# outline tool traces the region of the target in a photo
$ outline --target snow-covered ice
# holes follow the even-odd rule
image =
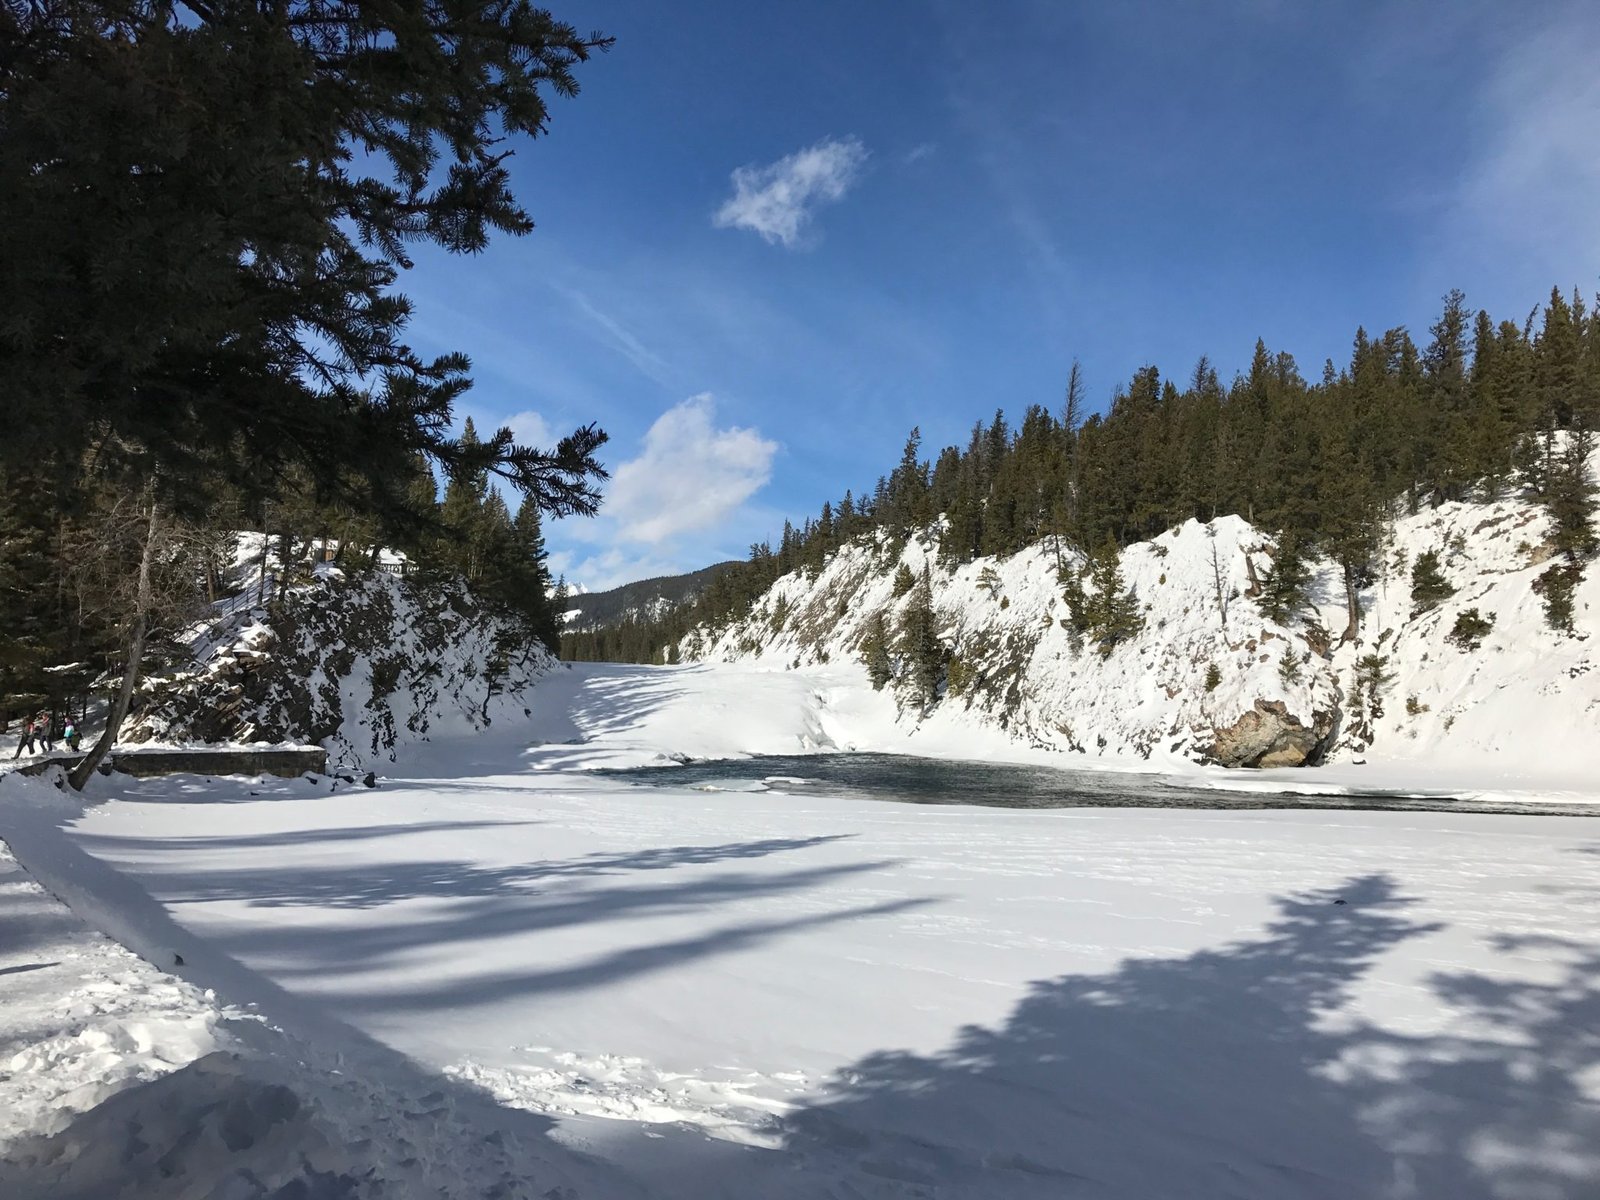
[[[304,780],[111,780],[81,816],[43,782],[4,781],[0,831],[39,875],[115,936],[201,989],[258,1021],[226,1021],[236,1045],[235,1073],[308,1099],[302,1131],[332,1195],[520,1195],[700,1197],[1586,1197],[1600,1194],[1600,825],[1587,818],[1434,813],[919,807],[820,794],[755,769],[748,792],[633,787],[585,768],[836,747],[998,754],[999,732],[906,736],[887,703],[845,671],[774,671],[739,664],[668,669],[596,666],[555,672],[538,686],[535,722],[420,747],[373,791]],[[407,1174],[383,1148],[400,1137],[431,1170]],[[185,1096],[215,1095],[225,1071],[206,1066]],[[381,1090],[412,1116],[379,1120]],[[124,1089],[96,1113],[177,1078]],[[359,1095],[330,1085],[336,1068],[362,1081]]]

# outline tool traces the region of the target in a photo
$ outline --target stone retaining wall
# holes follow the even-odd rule
[[[326,774],[327,751],[317,746],[297,749],[252,750],[248,749],[192,749],[165,751],[113,751],[107,758],[110,770],[141,778],[185,773],[203,775],[251,775],[266,774],[290,778],[309,773]],[[21,768],[22,774],[37,775],[53,765],[70,766],[79,757],[56,755]]]

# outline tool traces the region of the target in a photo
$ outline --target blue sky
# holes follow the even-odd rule
[[[558,17],[617,36],[617,48],[580,69],[581,96],[554,104],[549,136],[519,147],[512,171],[538,229],[471,259],[425,254],[403,285],[418,307],[411,334],[419,351],[466,350],[477,382],[460,411],[538,442],[592,419],[612,434],[605,459],[616,474],[601,518],[551,523],[555,566],[591,589],[728,558],[892,467],[909,427],[920,424],[929,448],[964,439],[974,420],[1036,403],[1058,405],[1071,360],[1082,361],[1095,407],[1143,363],[1182,378],[1205,352],[1229,378],[1261,336],[1314,377],[1326,356],[1342,363],[1357,325],[1426,329],[1451,286],[1498,316],[1522,316],[1556,282],[1595,291],[1600,271],[1600,7],[1593,3],[1310,4],[1280,0],[1104,3],[673,4],[550,0]]]

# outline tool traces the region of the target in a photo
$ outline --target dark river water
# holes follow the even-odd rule
[[[790,794],[853,795],[903,803],[980,805],[1015,808],[1112,807],[1229,809],[1336,809],[1417,811],[1461,811],[1531,815],[1600,816],[1600,805],[1544,803],[1485,803],[1451,796],[1372,791],[1341,795],[1282,792],[1231,791],[1165,783],[1160,776],[870,753],[838,753],[817,755],[765,756],[597,772],[643,786],[727,790],[762,790]]]

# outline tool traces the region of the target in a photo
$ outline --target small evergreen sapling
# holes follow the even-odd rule
[[[1582,577],[1582,565],[1559,560],[1539,576],[1533,584],[1534,589],[1543,599],[1547,622],[1551,629],[1569,634],[1575,633],[1574,620],[1575,594]]]
[[[1440,568],[1438,551],[1431,549],[1418,556],[1411,573],[1411,597],[1413,604],[1413,617],[1432,610],[1455,593],[1455,589],[1444,576]]]
[[[893,679],[893,666],[890,658],[886,625],[882,611],[873,614],[869,622],[861,646],[863,660],[868,672],[870,681],[874,690],[880,690]]]
[[[1383,717],[1382,694],[1393,683],[1395,676],[1388,668],[1389,660],[1387,656],[1371,653],[1358,660],[1355,667],[1356,688],[1358,695],[1364,702],[1365,711],[1374,719]]]
[[[1479,650],[1482,641],[1492,629],[1495,615],[1492,611],[1486,618],[1475,607],[1461,611],[1446,639],[1464,652]]]

